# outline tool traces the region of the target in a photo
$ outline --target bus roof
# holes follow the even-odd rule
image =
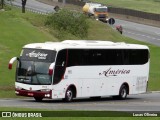
[[[66,41],[58,42],[52,42],[38,43],[34,43],[25,45],[23,48],[28,48],[39,49],[43,49],[54,50],[58,51],[62,49],[149,49],[148,47],[144,45],[134,44],[129,44],[122,42],[113,42],[109,41],[93,40],[64,40]]]

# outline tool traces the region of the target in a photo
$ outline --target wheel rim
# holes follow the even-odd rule
[[[121,92],[121,96],[122,98],[126,98],[127,92],[125,88],[123,88]]]
[[[70,101],[72,100],[72,97],[73,95],[71,90],[68,90],[66,96],[67,96],[67,100]]]

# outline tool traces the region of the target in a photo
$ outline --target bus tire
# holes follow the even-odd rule
[[[126,99],[128,94],[128,90],[126,85],[123,84],[120,89],[119,91],[119,95],[117,96],[113,96],[112,95],[113,99],[122,100]]]
[[[34,97],[34,98],[36,102],[40,102],[44,99],[41,97]]]
[[[128,91],[127,87],[124,85],[122,85],[119,92],[119,99],[122,100],[126,99]]]
[[[65,94],[65,96],[64,100],[67,102],[71,102],[73,99],[73,94],[74,96],[73,89],[69,88],[68,88]]]

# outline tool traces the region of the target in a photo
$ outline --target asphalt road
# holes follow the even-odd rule
[[[0,99],[0,106],[3,107],[12,107],[31,108],[41,109],[58,110],[98,110],[117,111],[160,111],[160,93],[149,93],[147,94],[131,95],[125,100],[113,100],[112,98],[108,97],[102,98],[98,100],[89,99],[77,99],[70,103],[66,103],[61,100],[49,100],[47,99],[41,102],[35,102],[34,99],[30,98],[20,99]]]
[[[47,14],[48,13],[54,12],[54,6],[49,5],[45,4],[42,3],[35,0],[27,0],[26,7],[25,5],[26,9],[38,12],[46,14],[45,13]],[[22,4],[21,0],[14,0],[13,2],[12,0],[12,5],[18,6],[21,7],[22,5]],[[9,1],[5,1],[9,4],[11,3]]]
[[[147,42],[155,45],[160,46],[160,28],[146,25],[135,23],[127,21],[116,19],[116,21],[115,25],[122,25],[123,29],[124,29],[123,31],[123,35],[137,40]]]

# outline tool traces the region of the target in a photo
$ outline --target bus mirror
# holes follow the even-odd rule
[[[14,57],[9,61],[8,68],[9,69],[11,70],[14,62],[19,59],[16,57]]]
[[[53,70],[55,65],[55,63],[51,63],[50,67],[49,65],[49,70],[48,74],[51,75],[53,74]]]

